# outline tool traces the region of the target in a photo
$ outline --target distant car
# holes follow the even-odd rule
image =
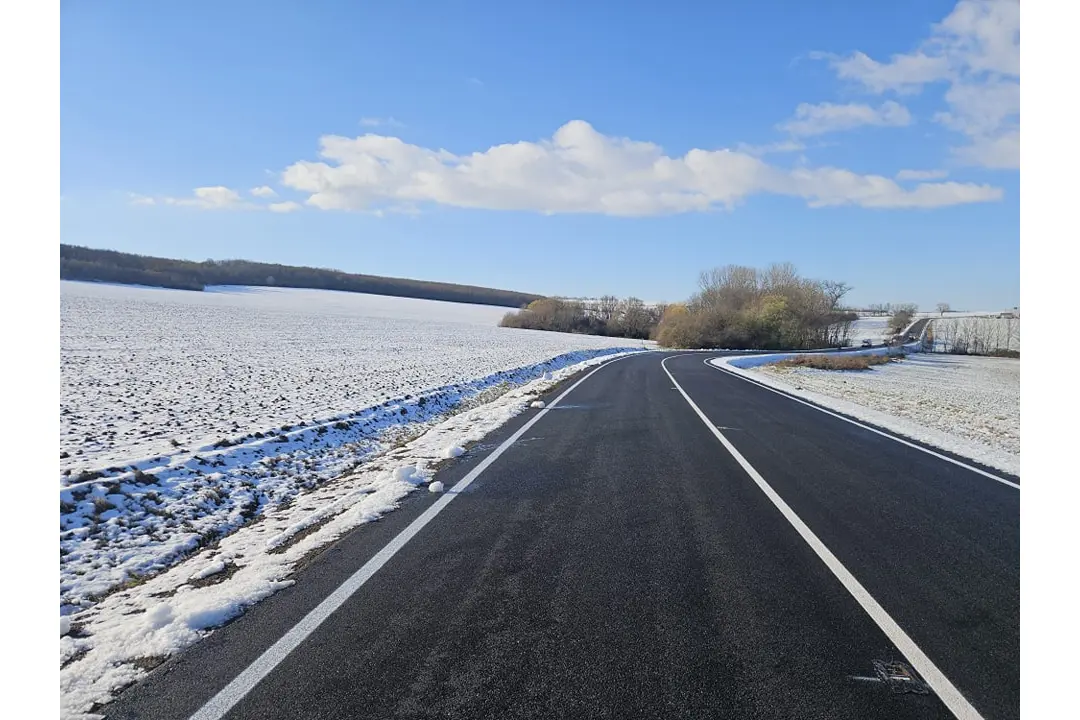
[[[862,347],[867,348],[872,347],[873,343],[871,339],[864,339],[862,342]]]

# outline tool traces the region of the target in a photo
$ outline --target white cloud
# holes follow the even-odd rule
[[[919,91],[927,84],[942,81],[950,85],[944,99],[949,108],[934,118],[950,129],[967,136],[969,145],[953,148],[953,155],[965,163],[1000,168],[1019,168],[1020,6],[1018,0],[960,0],[949,15],[939,23],[932,26],[930,35],[914,52],[894,55],[886,62],[877,62],[859,51],[845,57],[816,52],[813,57],[828,60],[840,78],[855,81],[872,93]]]
[[[223,186],[196,187],[193,192],[193,197],[167,197],[161,198],[161,202],[168,205],[196,207],[202,209],[235,209],[247,206],[237,191]]]
[[[907,190],[888,178],[833,168],[800,168],[792,170],[772,166],[744,151],[692,149],[681,157],[668,157],[656,144],[603,135],[586,122],[575,120],[559,128],[550,139],[500,145],[465,155],[411,145],[395,137],[370,134],[357,137],[325,136],[320,140],[322,161],[300,161],[283,170],[281,184],[309,195],[305,204],[321,209],[376,211],[432,203],[457,207],[533,211],[543,213],[589,213],[626,216],[656,215],[730,208],[752,195],[766,193],[803,198],[813,207],[848,205],[883,208],[930,207],[1001,199],[1001,190],[990,186],[958,183],[922,184]]]
[[[913,122],[910,113],[903,105],[890,100],[875,108],[865,104],[846,104],[840,105],[829,103],[812,104],[802,103],[796,109],[794,119],[778,125],[778,129],[788,132],[795,136],[810,136],[851,129],[862,126],[905,126]]]
[[[906,181],[919,180],[931,180],[942,179],[948,176],[948,171],[936,169],[934,170],[924,170],[904,169],[896,173],[896,180]]]
[[[293,200],[266,204],[244,200],[238,191],[224,186],[208,186],[193,189],[191,196],[181,197],[168,196],[152,197],[134,193],[128,193],[130,203],[137,205],[160,205],[197,208],[204,210],[267,210],[278,213],[286,213],[301,209],[301,205]],[[260,198],[276,197],[277,193],[268,186],[261,186],[249,190],[251,195]]]
[[[140,206],[150,206],[156,204],[156,200],[152,197],[147,196],[132,192],[128,192],[129,204]]]
[[[359,122],[360,125],[366,127],[394,127],[398,128],[405,127],[404,123],[391,116],[386,118],[378,117],[362,117]]]
[[[947,59],[943,57],[928,56],[920,52],[904,55],[893,55],[888,62],[882,63],[874,60],[862,52],[855,52],[846,58],[828,53],[811,53],[810,57],[816,59],[827,59],[840,78],[859,82],[872,92],[880,94],[888,90],[893,90],[902,94],[917,92],[924,84],[944,79],[949,76],[949,67]]]

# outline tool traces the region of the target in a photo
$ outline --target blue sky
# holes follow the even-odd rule
[[[299,3],[295,2],[63,3],[61,11],[61,241],[194,260],[235,257],[578,296],[612,293],[673,302],[693,293],[698,273],[713,266],[791,261],[807,276],[848,281],[853,304],[910,300],[928,309],[939,300],[967,310],[1010,307],[1019,303],[1019,10],[1012,0],[884,3],[794,0],[720,3]]]

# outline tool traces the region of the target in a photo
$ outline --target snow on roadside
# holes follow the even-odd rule
[[[187,559],[138,585],[115,592],[89,608],[61,618],[60,661],[61,718],[95,718],[93,711],[165,658],[194,643],[253,604],[294,582],[289,576],[303,558],[361,524],[374,520],[394,509],[413,490],[431,484],[438,465],[527,409],[536,397],[575,372],[610,360],[617,354],[608,354],[557,369],[549,368],[525,385],[509,390],[492,401],[428,423],[424,433],[395,449],[383,449],[347,476],[296,494],[293,502],[266,508],[261,517]]]
[[[1015,475],[1020,474],[1019,361],[1015,359],[923,354],[909,354],[904,361],[861,371],[842,372],[800,368],[780,368],[769,366],[752,369],[741,369],[731,364],[731,358],[716,359],[712,362],[739,374],[883,428]]]
[[[267,508],[290,502],[301,492],[313,488],[358,466],[366,457],[418,434],[430,421],[487,399],[507,389],[583,361],[629,349],[613,348],[570,352],[540,363],[402,397],[325,421],[283,426],[273,432],[224,439],[212,446],[103,470],[60,486],[61,614],[85,608],[116,589],[145,580],[262,514]]]

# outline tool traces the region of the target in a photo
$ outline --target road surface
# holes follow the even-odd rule
[[[1010,718],[1019,717],[1019,489],[705,365],[711,354],[646,353],[606,363],[547,410],[528,410],[439,474],[448,488],[470,476],[471,483],[452,497],[415,492],[399,510],[340,539],[302,569],[298,582],[159,667],[101,711],[111,718],[378,718]],[[354,591],[320,623],[298,624],[351,577]],[[875,666],[875,661],[904,663],[931,689],[925,693],[894,691],[922,686],[897,679],[898,666]],[[404,545],[398,535],[427,521]],[[356,589],[356,572],[378,566]]]

